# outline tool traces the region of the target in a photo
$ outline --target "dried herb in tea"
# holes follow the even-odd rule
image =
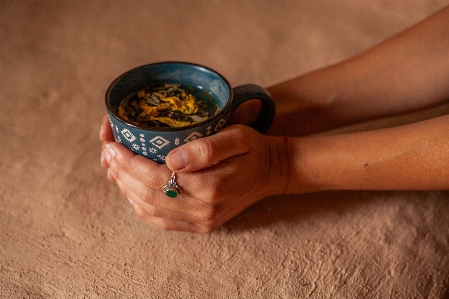
[[[124,99],[120,104],[117,111],[120,117],[127,122],[144,127],[181,127],[191,125],[205,120],[214,115],[221,110],[210,94],[199,88],[185,87],[178,84],[166,84],[152,88],[147,88],[140,90],[137,94],[133,94]]]

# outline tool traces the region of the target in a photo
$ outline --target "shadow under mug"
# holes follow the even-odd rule
[[[248,84],[232,88],[229,83],[222,75],[211,69],[200,65],[183,62],[161,62],[137,67],[121,75],[113,81],[106,91],[105,102],[115,141],[124,145],[135,153],[149,158],[160,163],[165,163],[165,158],[168,153],[175,148],[190,141],[215,134],[228,125],[230,116],[242,103],[252,99],[261,100],[261,109],[252,127],[264,135],[271,126],[275,113],[275,105],[267,91],[258,85]],[[198,87],[211,94],[220,108],[219,112],[206,120],[188,126],[178,127],[165,127],[143,128],[127,122],[118,116],[117,112],[120,102],[125,98],[150,85],[158,85],[163,83],[178,84],[185,86]]]

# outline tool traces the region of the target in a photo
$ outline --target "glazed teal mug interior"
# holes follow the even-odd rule
[[[181,145],[196,139],[213,135],[229,125],[229,120],[232,113],[244,102],[255,99],[261,101],[261,108],[252,126],[252,127],[264,135],[271,126],[275,113],[275,105],[268,92],[263,88],[257,85],[251,84],[242,85],[232,88],[227,80],[216,71],[201,65],[183,62],[161,62],[141,66],[128,71],[121,75],[112,82],[106,91],[105,102],[115,141],[124,145],[135,153],[149,158],[159,163],[165,163],[165,157],[172,150]],[[150,86],[159,86],[163,84],[169,84],[194,87],[211,96],[220,109],[217,113],[204,120],[192,124],[179,127],[153,127],[141,126],[121,117],[119,111],[119,106],[124,99],[136,94],[141,90]]]

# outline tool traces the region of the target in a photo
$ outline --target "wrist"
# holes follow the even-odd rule
[[[287,194],[294,194],[316,192],[328,190],[332,189],[328,183],[329,176],[332,172],[331,165],[324,161],[327,155],[326,154],[329,149],[325,146],[319,144],[320,137],[299,137],[291,138],[288,139],[289,147],[288,164],[290,168],[289,178],[290,182],[288,186]]]
[[[289,163],[289,151],[287,151],[288,147],[288,138],[284,137],[272,136],[267,136],[269,144],[268,149],[269,149],[268,154],[269,154],[268,161],[269,161],[267,170],[268,174],[268,180],[266,185],[267,189],[265,196],[281,195],[289,193],[291,178],[291,171]]]
[[[284,182],[285,180],[284,187],[285,185],[284,189],[283,194],[288,194],[290,187],[291,174],[290,155],[289,145],[288,141],[289,137],[286,135],[283,136],[284,141],[285,159],[286,162],[284,163],[285,167],[285,171]]]

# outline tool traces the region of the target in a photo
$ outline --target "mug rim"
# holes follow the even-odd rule
[[[222,117],[222,115],[227,109],[231,104],[233,96],[233,91],[231,86],[227,79],[222,75],[218,72],[213,69],[199,64],[182,61],[162,61],[164,62],[159,62],[142,65],[131,69],[123,73],[113,80],[107,89],[105,95],[105,100],[106,108],[108,113],[114,116],[115,119],[119,121],[125,125],[141,130],[153,132],[172,132],[188,130],[205,124],[214,120],[219,117]],[[185,126],[179,127],[146,127],[140,126],[127,122],[117,115],[117,114],[111,106],[110,101],[110,95],[113,89],[121,79],[129,74],[143,68],[162,64],[181,64],[188,65],[193,67],[202,68],[215,74],[223,81],[229,90],[229,94],[225,105],[221,108],[219,112],[213,116],[202,121],[197,123]]]

